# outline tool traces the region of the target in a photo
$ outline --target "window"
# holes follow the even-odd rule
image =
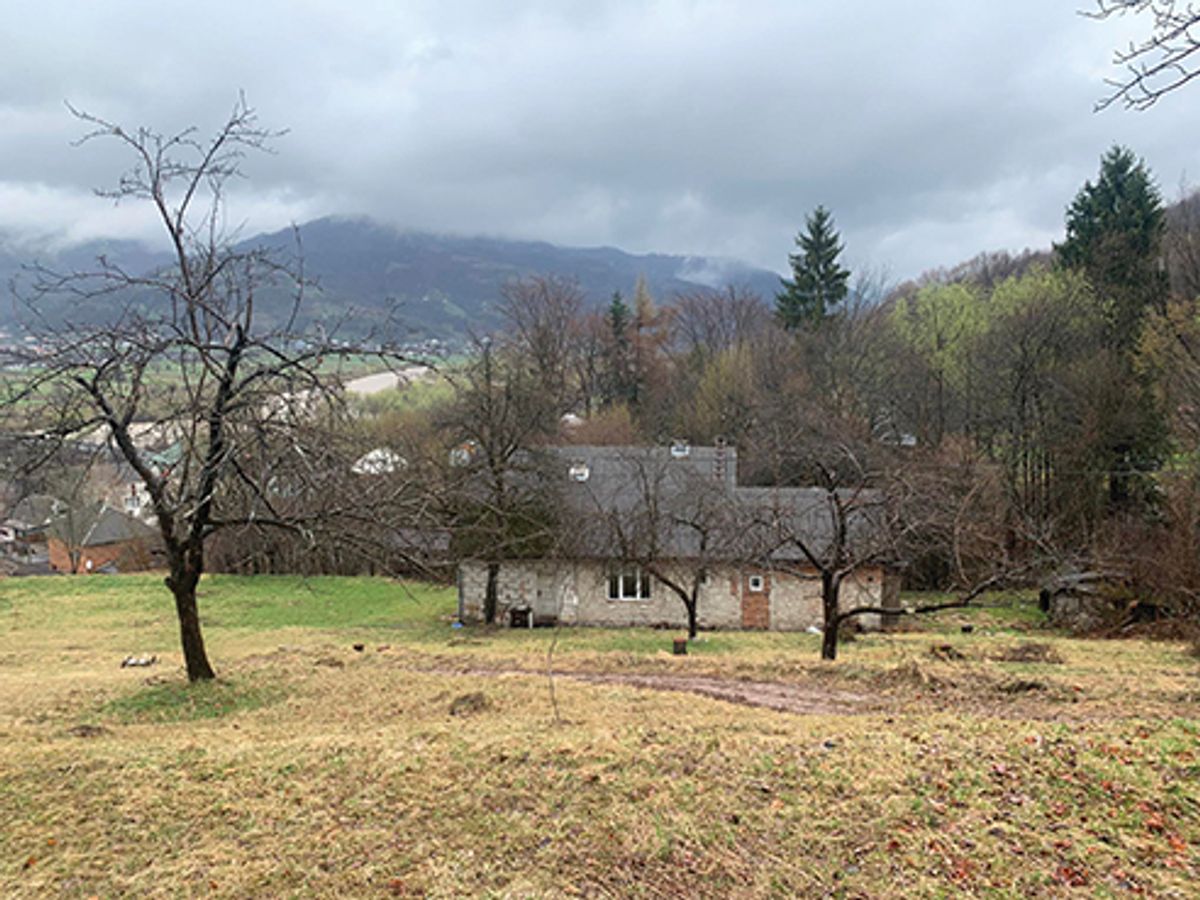
[[[751,575],[748,580],[748,588],[750,592],[763,592],[765,586],[764,577],[761,575]]]
[[[608,578],[608,599],[613,600],[644,600],[650,598],[650,575],[637,566],[628,566],[623,568],[610,571]]]

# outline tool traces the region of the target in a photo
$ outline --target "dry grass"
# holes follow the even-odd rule
[[[183,686],[168,635],[160,642],[135,580],[96,609],[76,610],[87,598],[0,584],[0,895],[13,896],[755,896],[1124,895],[1193,896],[1200,871],[1200,697],[1196,663],[1181,644],[1073,640],[1038,634],[1063,662],[997,660],[1019,635],[983,626],[970,635],[938,633],[955,657],[932,659],[929,634],[861,637],[834,666],[820,664],[807,635],[713,635],[686,659],[668,655],[670,633],[569,633],[555,665],[576,672],[769,681],[865,698],[852,715],[792,715],[683,693],[560,678],[556,690],[564,722],[555,724],[542,674],[549,633],[452,632],[441,621],[447,599],[432,592],[411,608],[398,595],[395,621],[358,622],[348,602],[345,626],[291,625],[284,615],[250,627],[233,619],[239,581],[209,585],[230,592],[226,623],[208,631],[223,682],[194,691]],[[151,650],[164,658],[155,670],[118,669],[123,654]],[[1004,688],[1021,680],[1043,687],[1012,693]],[[257,584],[246,595],[269,604]]]

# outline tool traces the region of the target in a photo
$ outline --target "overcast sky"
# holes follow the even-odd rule
[[[100,236],[154,236],[142,211],[97,201],[89,190],[111,182],[124,164],[111,148],[70,146],[83,131],[64,109],[64,101],[118,122],[167,130],[194,124],[211,131],[243,90],[265,125],[289,129],[273,156],[251,158],[230,213],[252,233],[327,214],[364,214],[402,227],[663,252],[722,255],[781,270],[806,213],[819,203],[832,209],[852,265],[880,268],[897,280],[989,250],[1045,246],[1061,236],[1064,207],[1115,141],[1143,156],[1170,200],[1186,176],[1200,178],[1200,87],[1171,96],[1147,113],[1093,112],[1115,48],[1140,30],[1136,21],[1095,23],[1076,14],[1088,0],[858,0],[439,0],[207,0],[203,3],[41,0],[6,15],[0,86],[0,230],[69,241]]]

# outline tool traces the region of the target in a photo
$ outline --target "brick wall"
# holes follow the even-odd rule
[[[73,571],[69,552],[66,544],[57,538],[51,537],[48,541],[48,556],[51,567],[57,572],[71,574],[95,571],[110,563],[114,563],[118,571],[140,571],[151,567],[151,556],[144,544],[139,541],[131,541],[80,548],[78,555],[78,568]]]

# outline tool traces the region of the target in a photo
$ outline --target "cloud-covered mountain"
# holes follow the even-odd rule
[[[545,243],[482,237],[457,237],[391,229],[366,219],[322,218],[299,227],[305,274],[317,280],[306,301],[310,316],[334,322],[353,309],[352,325],[360,327],[383,321],[393,308],[405,336],[456,338],[497,325],[495,306],[505,281],[535,273],[575,278],[593,306],[606,305],[615,290],[630,298],[638,278],[643,276],[652,294],[662,303],[678,292],[732,284],[758,292],[769,301],[780,283],[777,274],[730,260],[657,254],[635,255],[611,247],[573,248]],[[40,260],[58,268],[83,267],[102,253],[138,271],[167,261],[131,242],[90,243]],[[291,230],[249,238],[245,244],[275,247],[285,254],[296,252],[296,244]],[[0,247],[0,271],[11,275],[29,255]],[[93,319],[105,312],[99,305],[92,316],[75,307],[74,314]],[[278,314],[285,298],[276,297],[268,312]],[[11,312],[11,304],[5,304],[0,322]]]

